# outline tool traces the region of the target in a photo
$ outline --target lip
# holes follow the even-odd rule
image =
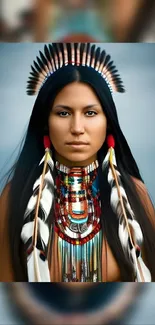
[[[77,146],[88,145],[88,143],[80,141],[79,142],[73,141],[75,142],[70,142],[66,144],[68,145],[72,145]]]
[[[68,147],[73,149],[76,150],[82,150],[84,149],[89,145],[85,144],[69,144]]]

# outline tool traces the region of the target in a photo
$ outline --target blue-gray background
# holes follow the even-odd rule
[[[138,43],[132,44],[108,44],[100,44],[112,57],[124,82],[127,92],[124,94],[113,94],[116,105],[121,126],[140,169],[141,174],[146,184],[151,197],[155,203],[155,177],[154,172],[155,150],[155,56],[155,44]],[[25,132],[36,96],[26,96],[26,84],[30,69],[30,66],[38,53],[43,49],[44,44],[32,43],[1,43],[0,46],[0,168],[1,172],[0,177],[5,173],[12,164],[18,153],[17,149],[12,157],[10,156],[19,143]]]

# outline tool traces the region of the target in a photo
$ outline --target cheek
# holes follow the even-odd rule
[[[101,142],[102,140],[102,143],[105,139],[107,130],[107,123],[106,119],[98,119],[100,120],[96,120],[92,125],[92,133],[96,138],[96,140]]]
[[[65,132],[68,126],[68,122],[67,124],[64,117],[64,119],[56,118],[51,117],[49,120],[49,124],[48,122],[49,128],[49,132],[52,133],[58,132],[62,131],[60,132]]]
[[[58,127],[59,129],[59,124],[58,126],[56,122],[55,124],[53,120],[49,120],[49,133],[50,139],[52,143],[58,140],[56,139],[58,138],[60,133],[58,132],[57,131]]]
[[[57,147],[57,146],[61,146],[62,142],[62,139],[63,141],[65,135],[67,132],[66,128],[65,123],[62,123],[62,121],[55,119],[49,119],[49,133],[50,139],[53,145]]]
[[[103,120],[98,121],[98,123],[94,123],[93,127],[92,128],[92,140],[93,150],[97,151],[100,150],[100,149],[105,141],[106,137],[107,129],[107,123],[105,119]]]

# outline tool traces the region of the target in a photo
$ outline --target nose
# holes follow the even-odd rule
[[[84,133],[84,126],[83,119],[79,116],[75,116],[74,118],[73,116],[71,123],[71,127],[70,129],[72,134],[77,134],[75,135],[82,134]]]

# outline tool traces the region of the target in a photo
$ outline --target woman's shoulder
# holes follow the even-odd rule
[[[132,176],[131,177],[132,179],[137,191],[138,195],[145,210],[153,226],[155,227],[155,209],[153,205],[152,201],[148,192],[146,185],[140,180],[139,179]]]
[[[11,258],[9,241],[8,226],[8,218],[9,198],[9,194],[11,186],[11,183],[8,183],[4,188],[0,196],[0,245],[1,249],[0,256],[0,282],[10,282],[14,281],[13,268],[12,270],[11,262]]]
[[[11,181],[7,183],[3,189],[0,196],[0,201],[7,197],[8,197],[9,192],[11,187]]]
[[[1,195],[0,196],[0,234],[3,234],[4,230],[6,227],[7,221],[7,217],[9,205],[9,195],[11,186],[11,182],[9,182],[4,188],[2,191]]]
[[[9,182],[9,184],[8,182],[2,191],[1,195],[0,196],[0,218],[1,220],[2,210],[5,211],[3,210],[7,211],[8,207],[9,195],[11,186],[11,182]]]

